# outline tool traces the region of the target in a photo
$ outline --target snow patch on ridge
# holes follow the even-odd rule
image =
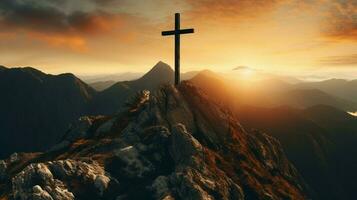
[[[349,114],[353,116],[357,117],[357,111],[355,112],[346,112]]]

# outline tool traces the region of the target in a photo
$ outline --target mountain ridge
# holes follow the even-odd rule
[[[188,82],[183,82],[176,88],[168,84],[150,95],[147,90],[137,94],[133,103],[124,111],[112,116],[83,117],[69,131],[64,140],[49,151],[37,154],[19,154],[0,162],[5,164],[0,170],[0,197],[24,200],[34,196],[40,199],[48,198],[59,199],[116,199],[120,198],[133,199],[241,199],[307,199],[310,195],[307,187],[296,170],[286,158],[279,144],[275,139],[257,131],[249,133],[240,125],[236,118],[217,105],[205,94]]]

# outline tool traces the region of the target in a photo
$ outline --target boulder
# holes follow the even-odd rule
[[[170,152],[173,159],[177,164],[187,163],[187,162],[191,161],[191,156],[198,155],[196,154],[202,153],[203,148],[199,141],[194,138],[191,134],[187,132],[186,128],[182,123],[181,125],[180,123],[173,127],[171,138],[171,141]]]
[[[51,162],[31,164],[15,176],[12,180],[14,198],[22,200],[32,199],[45,200],[49,199],[58,200],[70,200],[75,199],[76,194],[80,188],[71,188],[72,181],[78,181],[83,184],[82,186],[97,188],[97,191],[87,191],[92,192],[99,197],[102,196],[108,187],[111,179],[97,163],[88,163],[83,161],[67,160],[60,160]]]

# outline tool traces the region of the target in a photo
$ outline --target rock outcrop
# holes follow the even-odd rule
[[[245,131],[234,116],[216,104],[207,96],[188,82],[184,82],[177,88],[167,85],[152,95],[146,92],[139,92],[127,109],[111,117],[84,117],[68,131],[62,142],[47,152],[34,155],[21,155],[18,162],[10,164],[10,159],[4,160],[1,169],[6,176],[5,180],[0,181],[0,199],[145,199],[228,199],[305,199],[309,197],[308,189],[296,170],[286,158],[278,142],[274,139],[262,133]]]
[[[12,179],[12,186],[13,198],[23,200],[34,199],[43,200],[47,199],[56,200],[70,200],[75,199],[75,195],[84,197],[87,196],[100,198],[106,190],[111,180],[110,176],[106,175],[104,170],[95,162],[76,161],[67,159],[67,160],[50,161],[45,163],[35,163],[29,165],[14,177]]]

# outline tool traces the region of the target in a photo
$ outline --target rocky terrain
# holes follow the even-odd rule
[[[67,132],[60,143],[52,147],[49,151],[41,153],[24,153],[14,154],[7,159],[0,161],[0,199],[37,200],[84,199],[192,199],[307,199],[310,195],[308,188],[296,170],[286,158],[278,141],[270,136],[257,131],[247,132],[230,112],[219,106],[206,95],[188,82],[184,82],[177,89],[168,85],[155,92],[142,91],[136,94],[117,114],[110,116],[83,116]]]

